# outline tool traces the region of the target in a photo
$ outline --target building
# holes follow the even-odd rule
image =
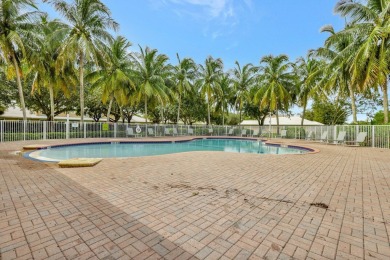
[[[0,120],[22,120],[23,118],[23,114],[21,109],[17,106],[13,107],[8,107],[0,117]],[[46,115],[41,114],[33,112],[27,109],[26,108],[27,120],[35,120],[46,121],[47,119]],[[145,119],[141,117],[137,116],[134,115],[132,118],[131,123],[144,123]],[[55,117],[56,122],[57,121],[66,121],[68,118],[66,114],[62,114]],[[69,118],[70,121],[79,121],[80,117],[73,113],[70,113]],[[86,122],[93,122],[95,121],[91,118],[85,115],[84,120]],[[106,117],[102,117],[99,122],[106,122]]]
[[[298,116],[293,116],[287,117],[279,116],[279,125],[282,126],[300,126],[302,118]],[[271,123],[269,117],[266,118],[264,122],[264,126],[275,126],[277,125],[277,121],[275,116],[274,116],[272,117],[271,118]],[[240,125],[243,126],[257,126],[259,125],[257,120],[243,120]],[[324,124],[314,121],[312,121],[304,119],[304,121],[303,125],[306,126],[321,126]]]

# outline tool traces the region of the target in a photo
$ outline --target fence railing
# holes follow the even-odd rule
[[[144,137],[179,136],[187,136],[191,135],[198,136],[250,136],[272,138],[281,137],[280,134],[285,129],[283,138],[294,139],[306,139],[311,132],[310,140],[319,140],[322,134],[326,131],[328,140],[335,140],[340,131],[346,131],[345,141],[355,141],[359,132],[366,132],[367,136],[365,140],[361,145],[379,148],[390,148],[390,125],[346,125],[324,126],[280,126],[278,132],[276,126],[226,126],[214,125],[210,126],[206,125],[138,124],[93,122],[94,123],[64,122],[30,121],[0,121],[0,142],[7,142],[29,140],[70,139],[81,138],[121,138]]]

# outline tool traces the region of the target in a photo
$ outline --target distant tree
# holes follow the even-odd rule
[[[200,74],[197,83],[200,89],[200,92],[205,96],[207,104],[207,124],[210,125],[211,121],[210,114],[211,116],[211,105],[217,96],[220,91],[219,79],[223,72],[223,63],[222,59],[215,59],[210,56],[205,60],[205,64],[200,66]]]
[[[340,125],[345,123],[348,117],[351,113],[351,104],[344,100],[342,100],[337,98],[334,100],[316,98],[314,101],[311,109],[306,112],[305,119],[319,122],[328,125]]]
[[[103,60],[102,58],[105,54],[102,48],[112,37],[108,30],[118,30],[118,25],[111,17],[110,10],[99,0],[75,0],[71,1],[61,0],[42,0],[52,4],[56,10],[64,17],[69,25],[69,27],[65,32],[66,35],[59,51],[59,59],[63,61],[61,67],[69,61],[75,62],[79,71],[80,105],[81,124],[84,120],[84,94],[85,66],[87,62],[93,62],[96,66]]]
[[[287,111],[291,102],[291,91],[296,83],[296,77],[292,70],[292,64],[290,63],[287,55],[283,55],[275,56],[269,55],[262,58],[260,62],[261,64],[259,78],[259,89],[255,95],[254,98],[255,103],[259,104],[259,109],[269,108],[271,110],[276,112],[277,126],[279,132],[279,120],[278,111],[281,110]]]
[[[374,125],[382,125],[386,124],[385,121],[385,116],[383,110],[382,110],[380,111],[379,111],[374,115],[372,121],[370,122]]]
[[[148,119],[148,102],[156,102],[160,104],[165,104],[171,95],[170,90],[167,86],[165,80],[171,75],[167,62],[169,58],[165,55],[159,54],[157,49],[151,49],[147,47],[144,49],[140,47],[140,53],[132,53],[132,60],[135,66],[134,71],[134,80],[136,83],[136,93],[135,95],[138,102],[143,102],[144,106],[144,112],[146,123]]]
[[[249,93],[251,88],[253,88],[256,82],[256,76],[257,68],[250,64],[251,63],[244,65],[242,68],[237,60],[235,63],[236,66],[231,72],[232,79],[234,92],[235,106],[238,109],[240,117],[240,123],[242,120],[242,111],[245,103],[250,101],[250,97]]]
[[[39,18],[39,14],[33,0],[2,0],[0,3],[0,60],[7,64],[13,64],[9,67],[13,70],[6,70],[7,77],[10,78],[16,79],[16,85],[18,90],[20,107],[23,114],[23,120],[27,120],[26,113],[26,108],[24,99],[22,77],[21,61],[27,58],[31,53],[31,46],[35,41],[37,33],[37,26]],[[34,11],[28,11],[32,9]]]
[[[174,88],[177,95],[177,99],[178,103],[177,108],[177,117],[175,121],[178,122],[180,119],[180,114],[182,99],[182,97],[184,94],[192,89],[192,84],[196,78],[197,74],[197,66],[195,62],[191,58],[187,58],[181,59],[178,54],[176,54],[178,62],[178,64],[172,67],[173,71],[172,77],[174,82]]]

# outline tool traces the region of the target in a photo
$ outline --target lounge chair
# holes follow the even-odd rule
[[[349,146],[360,146],[360,144],[364,142],[367,136],[367,132],[360,132],[357,136],[355,141],[345,141],[344,143]]]
[[[230,129],[229,130],[229,131],[227,135],[229,136],[233,136],[234,134],[234,129],[232,128]]]
[[[321,135],[320,139],[318,139],[315,141],[322,142],[326,142],[327,140],[328,135],[328,131],[324,131]]]
[[[281,138],[286,138],[287,136],[287,130],[281,130],[280,137]]]
[[[247,130],[246,129],[242,129],[241,133],[241,137],[246,136],[247,136]]]
[[[127,128],[126,131],[126,135],[129,137],[135,137],[140,135],[135,133],[134,134],[133,128],[129,127],[131,128]]]
[[[213,129],[211,128],[208,129],[208,133],[211,137],[213,134]]]
[[[172,135],[174,136],[178,136],[178,133],[177,128],[173,128],[172,131]]]
[[[148,136],[156,136],[154,132],[154,129],[152,128],[148,128],[147,130],[148,132]]]
[[[165,128],[164,133],[165,136],[170,135],[172,135],[169,128]]]
[[[335,139],[328,139],[328,143],[331,144],[341,144],[345,142],[345,140],[346,132],[344,131],[340,131],[338,134],[337,138]]]
[[[188,135],[193,135],[194,133],[193,129],[192,128],[188,128]]]
[[[259,133],[259,129],[255,129],[252,134],[252,137],[256,136],[259,137],[260,136]]]
[[[309,131],[307,135],[305,136],[305,140],[309,141],[312,140],[313,131]]]

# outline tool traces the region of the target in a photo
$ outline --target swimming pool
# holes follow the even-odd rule
[[[25,154],[25,157],[45,161],[59,161],[74,158],[110,158],[133,157],[151,156],[184,152],[205,151],[217,151],[241,153],[272,154],[299,154],[311,152],[311,149],[296,147],[283,147],[279,145],[269,144],[256,140],[230,139],[195,139],[187,141],[135,142],[110,142],[100,143],[78,144],[54,146]]]

